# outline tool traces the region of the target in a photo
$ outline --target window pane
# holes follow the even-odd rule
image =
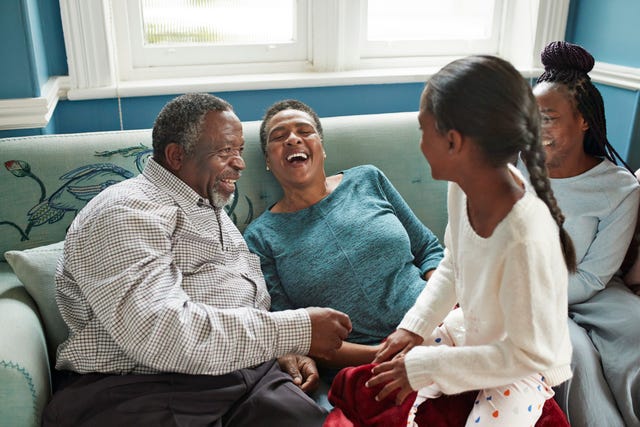
[[[276,43],[295,42],[295,0],[141,0],[144,44],[154,46],[206,44],[214,45]]]
[[[493,0],[396,0],[392,2],[385,0],[369,0],[367,16],[367,41],[433,40],[470,40],[485,39],[491,37],[495,5]]]

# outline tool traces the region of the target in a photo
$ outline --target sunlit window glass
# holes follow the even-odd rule
[[[209,44],[215,45],[236,44],[285,43],[295,41],[295,0],[141,0],[144,44],[157,46],[164,45]]]
[[[424,40],[441,40],[464,39],[471,40],[488,38],[492,32],[493,22],[494,0],[396,0],[392,2],[387,0],[368,0],[367,23],[367,40],[373,41]]]

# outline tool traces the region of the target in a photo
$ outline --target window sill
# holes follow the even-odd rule
[[[65,97],[70,100],[80,100],[123,97],[136,97],[177,94],[192,92],[220,92],[295,88],[381,84],[426,82],[431,75],[438,71],[441,67],[432,67],[360,70],[336,72],[309,72],[222,76],[198,78],[145,80],[122,82],[115,86],[85,89],[78,89],[68,88]],[[525,78],[537,77],[542,70],[536,69],[520,70]]]
[[[41,88],[42,96],[34,98],[0,100],[0,130],[41,128],[47,125],[59,100],[85,100],[124,97],[136,97],[177,94],[195,91],[210,92],[242,91],[293,88],[404,83],[423,83],[440,68],[434,67],[366,70],[324,73],[317,72],[255,75],[242,75],[201,79],[173,79],[125,82],[118,86],[89,89],[72,89],[70,78],[66,76],[54,76]],[[589,74],[594,82],[627,90],[640,91],[640,68],[629,67],[597,62],[593,71]],[[525,78],[535,79],[542,73],[540,68],[519,69]]]

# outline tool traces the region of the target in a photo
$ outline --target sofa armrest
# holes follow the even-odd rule
[[[0,266],[0,419],[3,425],[20,426],[39,426],[41,414],[51,395],[50,367],[44,331],[36,306],[26,290],[4,262]]]

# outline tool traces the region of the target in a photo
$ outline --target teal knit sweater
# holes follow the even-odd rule
[[[273,213],[268,210],[249,225],[245,232],[245,238],[251,251],[259,256],[272,301],[272,311],[312,306],[326,306],[348,313],[354,328],[347,341],[364,344],[377,344],[394,330],[425,286],[421,275],[437,266],[443,255],[443,250],[436,237],[415,215],[383,173],[373,166],[367,165],[343,171],[343,180],[333,192],[315,205],[294,213]]]

